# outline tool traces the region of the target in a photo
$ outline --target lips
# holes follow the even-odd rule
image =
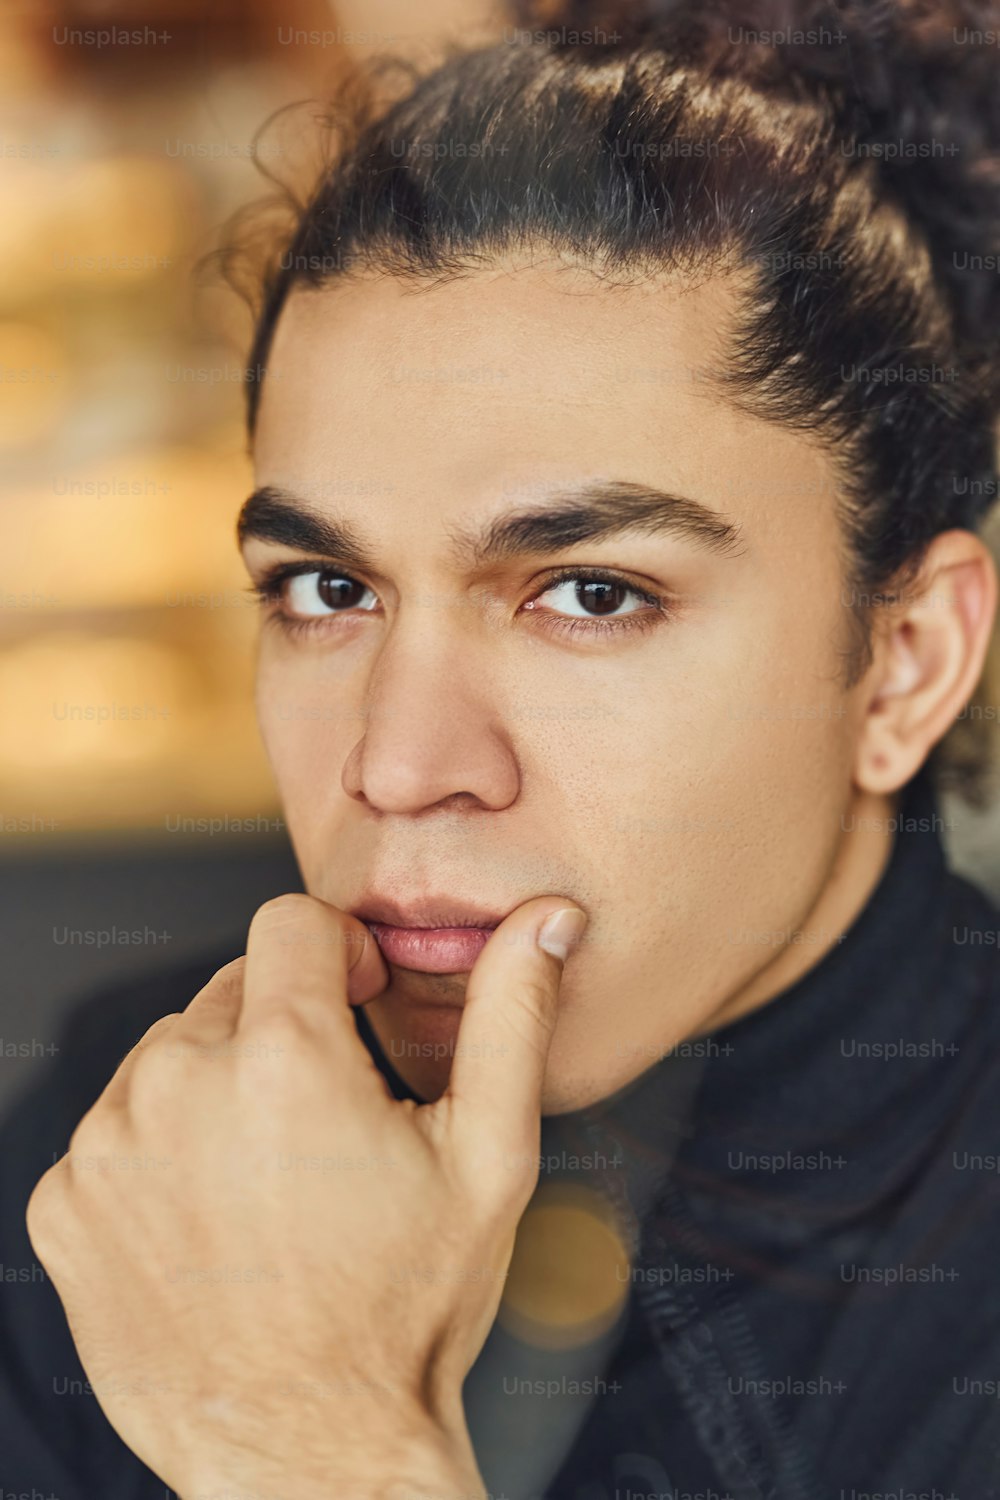
[[[461,901],[442,898],[405,904],[382,898],[373,898],[362,901],[350,914],[366,923],[374,922],[407,929],[494,928],[502,922],[512,907],[503,912],[489,911]]]
[[[371,897],[350,912],[366,925],[375,937],[385,959],[394,965],[424,973],[454,974],[470,971],[488,939],[507,913],[487,910],[444,898],[406,904]]]

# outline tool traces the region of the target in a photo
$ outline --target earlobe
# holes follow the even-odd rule
[[[866,706],[856,749],[855,784],[863,790],[884,795],[898,790],[913,777],[974,692],[982,671],[997,606],[997,575],[993,558],[983,541],[971,532],[956,530],[938,535],[928,549],[917,579],[893,606],[876,639],[873,662],[865,679]]]

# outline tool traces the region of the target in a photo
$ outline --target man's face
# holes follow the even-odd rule
[[[255,454],[258,485],[363,539],[365,568],[298,543],[249,536],[244,551],[255,581],[280,563],[315,564],[284,588],[283,605],[266,605],[259,664],[259,719],[308,891],[348,911],[373,894],[405,904],[432,898],[504,913],[536,895],[565,894],[589,913],[588,933],[567,962],[543,1099],[546,1113],[580,1107],[625,1085],[673,1047],[739,1010],[746,995],[773,993],[835,939],[809,925],[840,859],[859,706],[842,685],[847,618],[833,466],[811,439],[731,410],[708,378],[723,363],[736,292],[719,281],[695,287],[662,280],[639,289],[602,287],[583,269],[536,262],[419,290],[377,277],[293,295],[280,320],[264,383]],[[391,963],[389,986],[367,1009],[392,1064],[425,1098],[437,1096],[447,1079],[468,973],[432,974]],[[615,515],[655,487],[673,527],[637,526],[579,541],[579,531],[517,533],[521,546],[479,555],[455,545],[516,513],[564,510],[609,485],[628,485],[603,513]]]

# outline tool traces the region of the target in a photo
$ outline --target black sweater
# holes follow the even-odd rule
[[[1000,912],[944,864],[934,795],[921,775],[903,801],[892,859],[871,901],[843,938],[805,976],[762,1009],[652,1065],[636,1083],[603,1105],[544,1122],[543,1151],[556,1176],[584,1177],[616,1206],[632,1256],[627,1299],[594,1399],[567,1428],[569,1451],[536,1493],[565,1500],[1000,1500]],[[32,1254],[24,1226],[26,1199],[125,1054],[157,1016],[183,1008],[212,973],[241,947],[238,942],[200,965],[89,1000],[69,1017],[48,1073],[0,1127],[0,1500],[169,1500],[171,1493],[120,1441],[88,1390],[57,1296]],[[507,1395],[506,1427],[556,1420],[559,1397]],[[475,1377],[466,1389],[474,1440],[489,1426],[490,1395]],[[406,1093],[358,1012],[360,1030],[397,1094]]]

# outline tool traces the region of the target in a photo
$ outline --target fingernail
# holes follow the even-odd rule
[[[543,923],[538,933],[537,941],[540,948],[561,960],[565,960],[572,945],[579,941],[587,924],[587,915],[579,908],[572,907],[560,909],[550,914]]]

